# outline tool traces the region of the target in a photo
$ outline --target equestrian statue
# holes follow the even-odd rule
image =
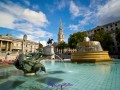
[[[48,45],[52,45],[52,41],[54,40],[49,38],[47,42]]]

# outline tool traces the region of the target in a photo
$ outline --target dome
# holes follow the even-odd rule
[[[27,36],[26,33],[23,37],[23,40],[27,40]]]

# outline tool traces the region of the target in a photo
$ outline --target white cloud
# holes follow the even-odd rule
[[[56,6],[57,5],[59,10],[63,9],[64,7],[65,9],[66,4],[65,0],[61,0],[60,2],[57,2]]]
[[[9,14],[13,15],[15,17],[19,16],[20,17],[23,12],[23,10],[26,8],[24,8],[18,4],[15,4],[11,2],[4,3],[0,2],[0,7],[1,11],[6,12]]]
[[[48,45],[46,44],[48,43],[44,40],[40,41],[40,43],[44,46]]]
[[[71,14],[74,19],[77,17],[81,17],[84,18],[88,17],[92,14],[92,10],[91,12],[90,9],[86,7],[81,5],[79,6],[75,4],[76,3],[72,1],[71,0],[70,5],[69,9]]]
[[[23,13],[23,15],[24,19],[36,25],[42,26],[42,27],[47,25],[48,21],[45,14],[42,12],[41,11],[37,12],[34,11],[29,9],[25,9]]]
[[[27,35],[27,40],[34,40],[35,42],[39,42],[44,46],[48,45],[46,44],[48,43],[44,40],[38,40],[41,38],[35,38],[35,37],[31,35]],[[18,34],[20,35],[16,35],[16,38],[23,39],[23,34]]]
[[[70,24],[69,26],[70,30],[75,30],[79,29],[83,30],[86,26],[90,26],[91,24],[94,25],[101,25],[112,22],[119,20],[120,20],[120,0],[105,0],[107,1],[101,0],[91,0],[91,4],[87,7],[81,6],[78,7],[73,1],[71,1],[70,6],[70,11],[72,15],[74,18],[75,20],[75,17],[80,17],[83,19],[78,20],[78,24]]]
[[[10,2],[5,3],[1,2],[0,3],[0,27],[8,28],[16,30],[16,31],[21,33],[26,34],[31,38],[28,39],[34,40],[38,40],[38,38],[43,37],[41,38],[51,37],[52,35],[52,33],[50,33],[42,29],[45,27],[49,24],[49,20],[48,22],[46,15],[41,11],[37,12],[29,9],[27,9],[18,4],[17,4]]]
[[[77,25],[71,24],[70,26],[69,24],[69,29],[72,30],[73,30],[77,31],[79,27],[79,25]]]
[[[115,21],[120,19],[120,0],[108,0],[108,2],[107,2],[103,5],[99,5],[97,10],[98,10],[96,15],[98,19],[98,23],[100,24],[103,24]]]
[[[36,10],[40,9],[39,8],[39,6],[37,5],[33,5],[32,8]]]
[[[19,29],[17,30],[28,35],[31,35],[37,38],[42,37],[42,38],[47,37],[52,37],[52,33],[50,33],[41,29],[42,28],[37,27],[32,24],[28,23],[25,23],[21,24],[16,24],[16,29]]]
[[[72,0],[70,6],[71,9],[69,10],[72,12],[72,16],[75,20],[76,17],[82,17],[80,18],[82,19],[78,20],[78,24],[70,24],[69,27],[70,30],[74,30],[79,31],[77,30],[81,31],[84,31],[85,29],[84,28],[91,23],[93,23],[93,21],[95,18],[94,19],[92,18],[96,15],[94,15],[94,11],[91,11],[90,9],[83,6],[79,7],[76,5],[75,4]],[[75,12],[75,10],[76,10],[76,11]],[[92,21],[92,19],[93,19],[93,20]]]
[[[69,3],[69,1],[67,0],[56,0],[56,2],[52,2],[54,3],[52,5],[46,4],[47,9],[48,7],[49,12],[53,13],[54,12],[57,10],[61,10],[65,8]]]
[[[0,27],[6,27],[11,29],[15,28],[14,27],[13,21],[14,22],[16,18],[9,14],[1,11],[0,14]]]
[[[71,13],[73,16],[74,17],[76,17],[80,15],[80,9],[72,0],[70,3],[70,8],[69,9]]]
[[[73,24],[69,25],[69,29],[73,31],[82,31],[80,32],[85,31],[84,26],[79,23],[75,25]]]
[[[29,0],[23,0],[26,5],[30,6],[30,4]]]

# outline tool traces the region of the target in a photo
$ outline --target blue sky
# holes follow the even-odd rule
[[[120,9],[119,4],[120,6],[120,0],[0,0],[0,34],[6,35],[8,33],[13,35],[13,37],[20,38],[25,34],[27,34],[29,40],[37,41],[38,42],[39,41],[44,44],[48,39],[49,37],[54,39],[54,41],[57,41],[57,36],[59,28],[60,22],[61,19],[62,21],[63,27],[63,31],[65,35],[65,41],[67,42],[69,35],[79,31],[82,31],[89,30],[99,25],[102,25],[111,22],[116,21],[120,19]]]

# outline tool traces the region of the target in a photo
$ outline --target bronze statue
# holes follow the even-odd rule
[[[40,70],[41,71],[47,72],[46,71],[46,70],[43,64],[40,63],[40,59],[41,60],[48,56],[49,55],[47,55],[40,53],[36,53],[33,55],[29,56],[29,58],[25,58],[25,54],[21,53],[23,54],[19,54],[19,56],[17,60],[14,64],[17,69],[22,70],[24,70],[22,71],[26,74],[27,73],[35,73]]]
[[[47,42],[48,45],[51,45],[53,40],[54,39],[50,39],[50,37]]]

